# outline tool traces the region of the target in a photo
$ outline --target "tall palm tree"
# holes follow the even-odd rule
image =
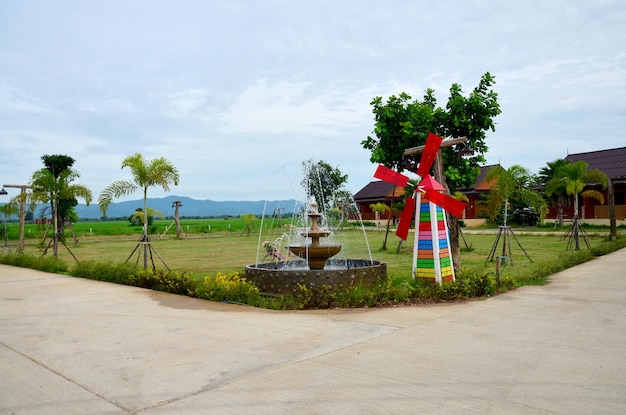
[[[84,199],[86,205],[90,204],[92,200],[92,193],[86,186],[79,184],[73,183],[76,178],[81,177],[78,172],[70,168],[66,169],[56,175],[46,168],[43,168],[33,173],[31,185],[33,191],[31,195],[31,208],[38,202],[50,203],[54,228],[53,247],[53,256],[58,256],[59,225],[58,220],[59,200],[72,200],[78,198]]]
[[[605,190],[608,184],[608,178],[606,174],[599,170],[595,169],[589,169],[588,163],[582,160],[573,163],[568,163],[561,166],[556,170],[555,177],[546,184],[545,191],[548,196],[554,194],[564,188],[568,195],[573,196],[574,214],[572,233],[575,243],[575,249],[579,251],[579,232],[580,228],[579,205],[579,196],[594,198],[604,204],[604,197],[601,192],[592,189],[584,190],[585,186],[592,183],[597,183]]]
[[[128,167],[131,171],[133,177],[133,181],[121,180],[115,182],[105,188],[100,195],[98,201],[101,212],[105,216],[111,202],[115,198],[134,193],[137,189],[143,189],[143,194],[144,206],[143,210],[144,214],[142,242],[149,243],[148,236],[148,218],[147,191],[149,187],[158,186],[166,191],[170,191],[170,184],[178,185],[179,181],[179,174],[177,168],[169,161],[165,158],[156,158],[152,160],[146,160],[139,152],[127,157],[123,160],[121,168]],[[144,248],[144,269],[147,269],[148,253]]]

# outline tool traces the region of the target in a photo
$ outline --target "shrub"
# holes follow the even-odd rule
[[[0,263],[7,265],[40,270],[41,271],[55,273],[63,273],[67,272],[68,268],[67,264],[59,258],[52,256],[39,257],[26,254],[18,254],[14,255],[4,255],[0,256]]]
[[[136,285],[134,282],[136,276],[140,271],[139,267],[133,264],[127,263],[115,264],[107,262],[83,261],[75,266],[70,273],[72,276],[121,284],[128,285]]]
[[[174,271],[152,270],[139,270],[134,276],[133,285],[154,290],[159,291],[188,296],[192,296],[197,286],[197,281],[191,275],[186,273],[180,274]]]
[[[278,297],[262,296],[255,285],[237,272],[206,277],[199,281],[190,274],[159,270],[144,270],[131,263],[114,264],[105,262],[87,261],[76,264],[69,273],[74,276],[140,287],[217,301],[224,301],[274,309],[307,309],[341,307],[371,307],[401,304],[458,301],[489,296],[525,285],[543,285],[550,275],[608,253],[626,247],[626,238],[622,236],[614,241],[605,241],[589,250],[570,251],[548,261],[536,262],[521,268],[507,268],[497,281],[494,274],[482,268],[464,268],[458,274],[455,282],[440,285],[404,277],[396,278],[389,277],[370,286],[358,285],[334,290],[327,286],[315,287],[299,285],[299,295],[286,295]],[[52,256],[42,257],[21,254],[0,256],[0,263],[58,273],[67,272],[68,268],[63,261]]]
[[[308,287],[302,284],[297,284],[301,294],[300,299],[299,309],[331,308],[336,306],[336,300],[337,292],[333,290],[327,285],[323,285],[319,288],[310,286]]]
[[[602,256],[620,249],[626,247],[626,237],[620,235],[617,239],[611,240],[607,237],[603,243],[596,246],[592,247],[591,252],[594,256]]]
[[[243,303],[256,306],[259,305],[261,296],[258,288],[253,283],[249,282],[237,272],[231,272],[226,274],[218,273],[214,277],[209,276],[205,277],[203,281],[197,283],[191,295],[200,298],[219,301],[226,301],[234,303]]]
[[[455,281],[452,285],[456,285],[455,289],[458,293],[457,295],[467,299],[468,298],[490,296],[494,295],[497,289],[496,282],[492,273],[487,273],[483,270],[469,269],[462,269]],[[500,285],[502,285],[502,278],[500,281]]]

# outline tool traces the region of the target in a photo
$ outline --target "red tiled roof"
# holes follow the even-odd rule
[[[480,172],[476,179],[474,186],[470,188],[461,188],[457,190],[465,193],[475,191],[489,191],[492,185],[491,182],[486,181],[486,175],[492,168],[496,167],[503,168],[498,164],[491,165],[485,166],[480,167]]]
[[[577,161],[582,160],[588,163],[590,169],[596,169],[602,171],[611,179],[626,178],[626,147],[610,149],[568,155],[565,160],[573,163]]]

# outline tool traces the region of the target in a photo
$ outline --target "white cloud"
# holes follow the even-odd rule
[[[222,132],[234,134],[283,135],[312,135],[333,136],[337,134],[337,130],[343,130],[363,121],[362,110],[366,108],[365,102],[358,100],[364,97],[363,91],[334,90],[333,85],[321,87],[310,82],[298,82],[280,81],[273,83],[263,79],[248,87],[239,95],[234,98],[232,103],[219,117]]]
[[[207,90],[198,88],[193,88],[174,92],[165,97],[166,101],[163,110],[164,113],[172,117],[184,117],[196,115],[207,107],[209,93]]]
[[[3,82],[0,81],[0,110],[3,113],[15,112],[13,113],[40,114],[44,114],[53,115],[58,113],[55,109],[40,102],[38,98],[20,87]]]
[[[76,158],[82,181],[97,194],[109,183],[126,176],[120,165],[124,157],[139,151],[148,158],[166,156],[180,168],[181,184],[173,193],[198,198],[256,200],[270,194],[291,197],[300,182],[300,163],[306,159],[323,160],[349,174],[349,188],[355,192],[372,179],[371,155],[359,145],[374,129],[370,100],[406,92],[420,100],[426,88],[434,88],[440,106],[445,105],[451,83],[460,83],[468,94],[487,70],[494,76],[503,112],[496,120],[497,131],[488,133],[488,161],[525,165],[533,170],[568,153],[623,146],[626,121],[626,58],[625,3],[614,1],[505,2],[486,0],[456,3],[417,1],[319,1],[300,4],[288,1],[173,2],[111,1],[105,5],[38,1],[27,5],[17,2],[0,5],[0,141],[0,181],[20,183],[28,181],[33,171],[41,167],[40,155],[63,153]],[[286,180],[271,179],[278,170]]]

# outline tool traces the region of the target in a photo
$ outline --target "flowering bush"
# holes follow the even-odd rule
[[[239,303],[243,303],[256,306],[260,301],[260,296],[259,289],[254,284],[249,282],[237,272],[223,273],[218,272],[215,276],[206,276],[202,282],[198,283],[192,295],[196,297],[210,300],[225,301]]]

